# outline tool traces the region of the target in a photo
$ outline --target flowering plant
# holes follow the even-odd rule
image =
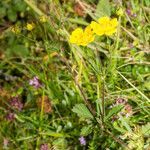
[[[114,34],[117,30],[118,23],[117,18],[111,19],[108,17],[102,17],[100,18],[99,18],[97,22],[93,21],[92,20],[91,24],[86,27],[85,30],[84,30],[80,28],[75,29],[72,33],[69,40],[71,44],[72,43],[77,44],[77,45],[86,46],[90,43],[94,41],[95,35],[95,34],[99,36],[105,35],[110,36]]]

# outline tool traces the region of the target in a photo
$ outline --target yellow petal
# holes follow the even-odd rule
[[[72,33],[72,35],[76,35],[83,34],[83,29],[79,28],[75,29]]]
[[[89,25],[85,28],[84,33],[87,34],[93,34],[93,28],[92,30],[91,25]]]
[[[96,30],[99,25],[97,22],[93,21],[92,21],[90,25],[90,27],[94,30]]]
[[[109,36],[116,32],[116,28],[110,30],[108,30],[105,32],[106,33],[104,34]]]
[[[75,37],[71,36],[70,35],[69,42],[72,43],[76,43],[76,41]]]
[[[110,18],[106,16],[107,17],[102,17],[98,19],[98,22],[101,24],[105,24],[109,23],[110,19]]]
[[[84,33],[84,35],[83,40],[86,45],[87,45],[91,42],[93,41],[95,36],[94,35],[93,28],[92,30],[91,25],[89,25],[85,28]]]
[[[78,28],[74,30],[71,35],[69,39],[70,44],[71,43],[78,44],[81,43],[78,41],[82,38],[83,34],[83,30],[80,28]]]
[[[35,24],[33,23],[27,23],[26,27],[28,31],[32,31],[35,27]]]
[[[90,25],[93,30],[93,32],[100,36],[104,34],[104,31],[102,26],[101,25],[94,21],[92,21]]]

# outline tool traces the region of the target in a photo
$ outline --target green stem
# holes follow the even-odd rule
[[[116,76],[117,75],[116,70],[118,55],[118,49],[119,45],[120,31],[121,17],[119,17],[119,22],[118,20],[119,23],[117,31],[116,43],[114,49],[111,49],[110,51],[110,55],[111,59],[110,57],[110,63],[108,69],[109,74],[110,72],[110,83],[114,83],[115,80],[114,79]]]
[[[44,104],[45,94],[44,89],[43,92],[41,104],[41,108],[40,117],[40,122],[38,132],[39,134],[41,132],[42,128],[41,128],[43,117]],[[41,135],[38,135],[36,142],[36,150],[38,150],[39,144],[41,137]]]
[[[39,9],[35,6],[36,5],[32,3],[34,2],[28,0],[24,0],[27,5],[34,10],[37,14],[41,16],[45,14]]]

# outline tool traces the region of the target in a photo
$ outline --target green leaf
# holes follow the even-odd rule
[[[7,51],[7,55],[12,56],[12,55],[21,56],[23,57],[28,55],[29,54],[29,50],[23,45],[17,44],[19,45],[14,45],[10,48],[7,49],[8,53]]]
[[[111,14],[111,9],[110,5],[109,0],[100,0],[97,5],[96,12],[96,16],[99,17],[106,16],[110,16]]]
[[[67,141],[65,138],[56,138],[58,139],[54,140],[52,144],[53,144],[54,149],[59,150],[66,150],[68,146]]]
[[[106,116],[105,118],[105,122],[106,121],[112,116],[115,114],[116,114],[125,106],[121,105],[116,105],[118,106],[113,107]]]
[[[42,132],[39,134],[49,136],[56,137],[62,137],[66,136],[62,133],[58,133],[53,131],[48,130],[50,131]]]
[[[14,2],[14,7],[13,8],[17,11],[24,12],[25,11],[27,6],[25,2],[24,4],[24,1],[20,0],[14,0],[13,4]]]
[[[122,125],[123,126],[129,131],[127,132],[132,132],[132,130],[126,118],[122,117],[119,113],[119,117]]]
[[[8,18],[10,21],[15,22],[17,18],[17,15],[16,11],[12,10],[14,9],[9,9],[7,12]]]
[[[93,128],[92,129],[92,125],[87,125],[89,126],[84,126],[81,130],[81,134],[82,136],[86,136],[90,134],[91,133]]]
[[[117,122],[114,122],[113,125],[114,128],[118,131],[124,134],[124,133],[128,132],[126,130],[120,127],[119,126]]]
[[[145,2],[146,6],[150,6],[150,1],[149,0],[145,0]]]
[[[145,136],[149,136],[150,134],[150,123],[146,123],[148,124],[142,126],[142,132]]]
[[[92,119],[93,117],[89,110],[88,109],[84,104],[77,104],[73,107],[72,111],[76,113],[77,113],[77,114],[79,117],[88,118]]]
[[[2,17],[6,16],[6,8],[4,7],[0,7],[0,18],[4,18]]]

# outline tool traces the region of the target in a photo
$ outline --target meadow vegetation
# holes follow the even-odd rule
[[[150,0],[87,0],[2,0],[0,3],[0,150],[87,150],[150,150],[150,60]]]

